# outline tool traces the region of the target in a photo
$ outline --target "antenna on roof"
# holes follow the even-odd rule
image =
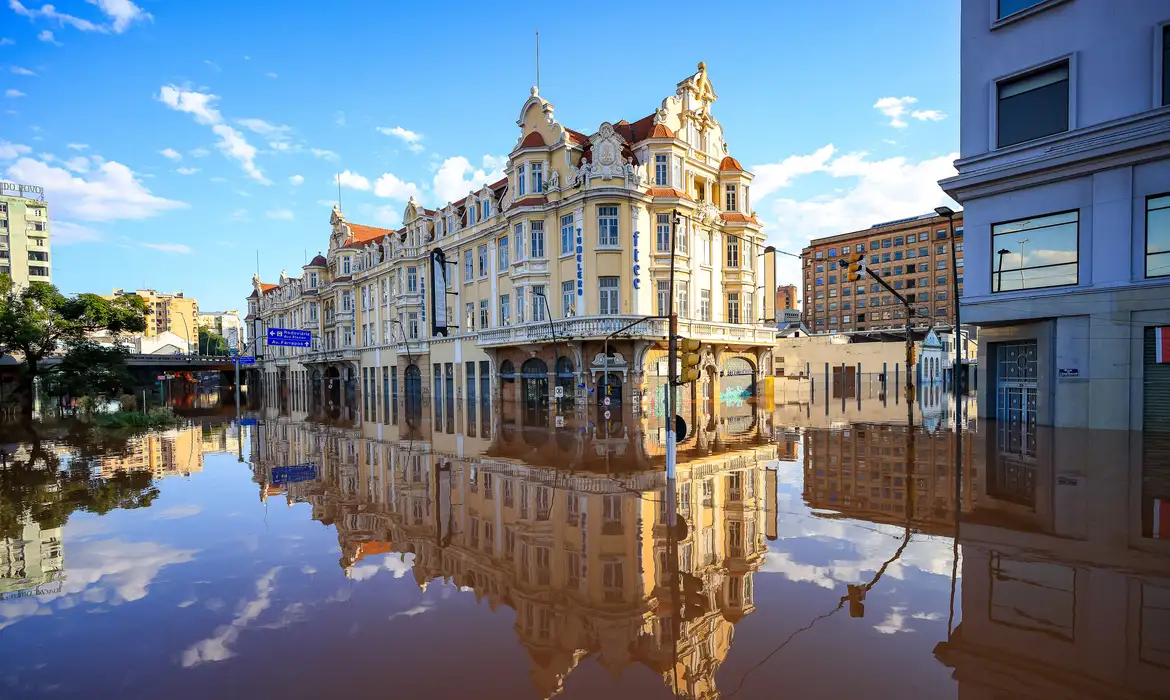
[[[341,190],[340,175],[339,173],[335,175],[336,183],[337,181],[338,195],[338,208],[341,209]]]
[[[535,35],[535,48],[536,70],[536,83],[537,91],[539,94],[540,80],[539,53],[539,30],[536,30]]]

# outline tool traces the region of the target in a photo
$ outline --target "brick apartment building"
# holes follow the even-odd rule
[[[951,242],[947,218],[931,214],[876,225],[868,229],[813,240],[802,252],[804,287],[802,318],[811,333],[820,333],[905,327],[905,312],[901,304],[867,275],[864,281],[844,284],[837,263],[850,253],[865,252],[866,264],[909,300],[915,310],[917,327],[953,323]],[[963,219],[961,211],[953,219],[960,295],[963,289]]]

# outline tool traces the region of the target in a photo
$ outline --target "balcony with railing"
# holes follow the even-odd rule
[[[554,334],[558,340],[568,339],[603,338],[642,318],[634,315],[593,316],[554,320],[551,325],[548,321],[538,321],[498,328],[478,330],[479,344],[485,346],[503,346],[525,343],[552,342]],[[708,322],[680,318],[678,326],[680,335],[706,342],[728,342],[771,345],[775,339],[775,329],[764,326]],[[652,339],[666,339],[668,332],[668,320],[661,318],[651,318],[643,321],[622,332],[621,337]]]

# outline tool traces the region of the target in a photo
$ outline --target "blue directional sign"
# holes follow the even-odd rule
[[[269,328],[267,331],[267,340],[269,345],[276,346],[281,346],[311,348],[311,331],[283,328]]]
[[[239,421],[241,426],[257,426],[259,421],[255,418],[243,418]]]
[[[309,464],[278,467],[273,468],[272,475],[272,485],[281,485],[312,480],[316,478],[316,465],[309,462]]]
[[[237,356],[233,358],[233,363],[243,365],[255,365],[255,358],[252,356]]]

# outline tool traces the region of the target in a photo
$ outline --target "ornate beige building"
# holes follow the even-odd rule
[[[267,403],[288,410],[344,406],[370,421],[395,422],[400,405],[412,415],[475,395],[514,401],[546,420],[562,411],[582,410],[606,393],[611,411],[637,415],[651,378],[662,371],[668,323],[663,319],[644,320],[607,343],[608,337],[640,318],[666,314],[672,226],[677,226],[675,295],[681,335],[705,341],[702,380],[682,392],[695,397],[723,396],[723,379],[733,379],[735,398],[753,390],[758,375],[771,373],[773,293],[763,286],[764,233],[751,207],[751,175],[729,154],[722,127],[710,110],[717,99],[703,64],[650,114],[635,121],[602,122],[591,134],[567,128],[554,116],[554,106],[533,90],[518,114],[519,132],[501,180],[482,185],[460,200],[429,210],[412,199],[405,208],[402,228],[391,230],[351,223],[337,206],[331,214],[328,252],[315,257],[296,278],[282,272],[278,284],[254,279],[247,320],[255,337],[259,391]],[[266,347],[266,328],[299,328],[313,333],[312,349]]]

